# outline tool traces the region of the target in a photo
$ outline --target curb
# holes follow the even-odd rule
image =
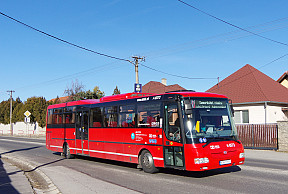
[[[10,162],[11,160],[13,165],[14,162],[14,164],[19,165],[19,166],[24,165],[30,169],[31,169],[39,175],[46,181],[48,189],[43,189],[35,188],[33,185],[34,180],[31,180],[26,174],[25,170],[24,170],[20,168],[22,170],[23,170],[25,175],[29,181],[34,192],[38,194],[59,194],[61,193],[59,190],[47,175],[42,172],[37,166],[20,159],[14,157],[8,156],[1,156],[1,158],[6,159]]]

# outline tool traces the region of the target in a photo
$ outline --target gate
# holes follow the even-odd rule
[[[276,123],[274,124],[236,124],[239,139],[240,139],[244,147],[244,148],[261,149],[273,149],[277,150],[278,148],[278,127]]]

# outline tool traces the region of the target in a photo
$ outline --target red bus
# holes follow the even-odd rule
[[[50,150],[63,153],[66,158],[71,158],[75,155],[83,155],[100,158],[135,163],[146,172],[151,173],[157,172],[159,168],[173,168],[190,171],[201,171],[243,164],[245,159],[243,146],[238,139],[227,97],[219,94],[192,92],[171,92],[163,94],[132,93],[109,96],[93,100],[84,100],[52,105],[48,106],[47,115],[46,148]]]

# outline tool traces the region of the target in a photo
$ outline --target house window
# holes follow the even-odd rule
[[[235,123],[249,123],[249,114],[248,110],[235,110],[234,115],[234,119]]]

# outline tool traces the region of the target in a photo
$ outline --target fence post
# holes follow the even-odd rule
[[[254,124],[252,124],[252,148],[254,149],[255,148],[254,137]]]
[[[278,124],[277,122],[276,129],[276,138],[277,146],[277,150],[279,150],[279,137],[278,128]]]

